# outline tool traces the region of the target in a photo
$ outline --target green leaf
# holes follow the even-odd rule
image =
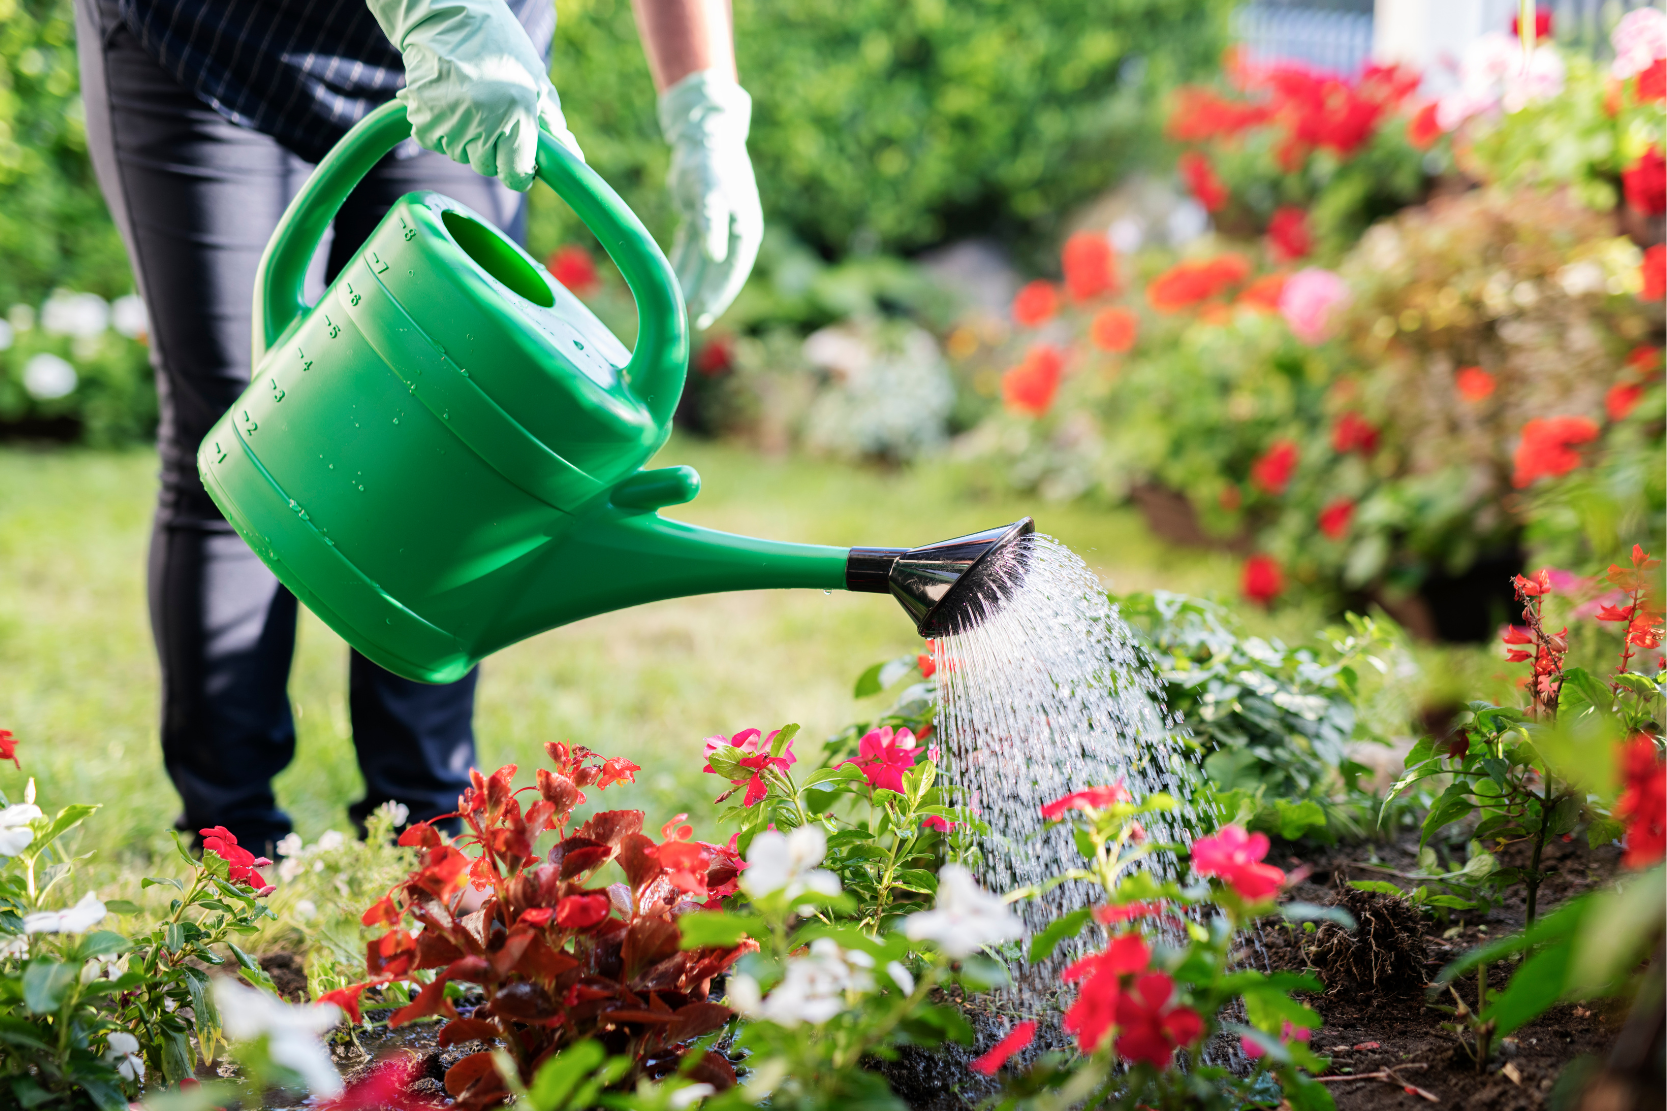
[[[1601,818],[1592,821],[1588,826],[1587,837],[1589,848],[1598,848],[1616,841],[1626,832],[1623,824],[1610,818]]]
[[[601,1045],[588,1039],[573,1044],[549,1059],[539,1069],[528,1089],[527,1103],[543,1111],[557,1111],[566,1106],[568,1098],[581,1081],[597,1068],[607,1057],[607,1052]]]
[[[26,1111],[55,1099],[55,1095],[44,1088],[31,1076],[23,1075],[11,1079],[11,1087],[20,1107]]]
[[[1477,902],[1450,895],[1437,895],[1425,897],[1418,901],[1425,905],[1437,906],[1446,908],[1466,910],[1474,909],[1478,906]]]
[[[222,1039],[220,1019],[213,1000],[208,975],[195,968],[185,965],[181,970],[184,982],[191,997],[195,1026],[202,1058],[204,1064],[212,1063],[216,1055],[217,1043]]]
[[[64,833],[78,825],[99,808],[97,805],[81,804],[73,804],[63,808],[43,831],[39,833],[29,847],[30,853],[36,853],[53,842]]]
[[[1558,1001],[1565,989],[1575,937],[1567,936],[1547,945],[1536,952],[1517,969],[1506,989],[1492,1000],[1482,1017],[1496,1021],[1499,1035],[1507,1035],[1546,1011]]]
[[[1278,910],[1289,921],[1317,921],[1322,920],[1335,922],[1346,930],[1352,931],[1358,927],[1356,921],[1347,911],[1340,907],[1328,907],[1306,902],[1296,901],[1281,905]]]
[[[860,699],[870,697],[881,692],[884,688],[880,680],[881,672],[885,665],[883,662],[872,665],[863,671],[856,681],[853,690],[853,698]]]
[[[1079,935],[1092,916],[1092,908],[1083,908],[1058,917],[1050,922],[1045,929],[1033,937],[1029,953],[1029,961],[1034,962],[1050,957],[1062,941]]]
[[[1350,881],[1349,886],[1364,891],[1395,897],[1404,897],[1405,893],[1397,886],[1391,882],[1363,880],[1364,881]]]
[[[77,1075],[77,1084],[92,1100],[99,1111],[127,1111],[129,1103],[116,1085],[107,1080],[89,1076],[82,1072]]]
[[[782,727],[771,742],[770,755],[774,758],[779,758],[796,735],[800,730],[800,726],[796,724],[787,724]]]
[[[141,913],[142,909],[139,905],[123,899],[104,900],[104,905],[109,912],[117,914],[128,915]],[[148,881],[145,885],[149,887]]]
[[[43,1029],[21,1018],[7,1015],[0,1015],[0,1042],[24,1049],[31,1049],[50,1052],[51,1044],[42,1038],[48,1036]]]
[[[1275,799],[1274,804],[1278,826],[1278,835],[1285,840],[1292,841],[1299,839],[1311,830],[1325,831],[1327,824],[1326,813],[1312,798],[1294,802],[1284,799]]]
[[[40,1016],[56,1012],[68,988],[75,983],[79,972],[79,965],[61,963],[38,957],[29,963],[23,974],[24,1001],[29,1011]]]
[[[121,934],[110,931],[96,931],[85,936],[77,947],[77,953],[83,959],[125,951],[132,946],[130,941]]]
[[[926,869],[901,869],[894,879],[894,885],[911,891],[928,894],[935,894],[937,889],[937,876]]]
[[[715,911],[698,911],[683,915],[677,921],[680,934],[679,948],[686,950],[704,947],[729,947],[737,944],[745,937],[768,938],[769,930],[763,919],[755,915],[744,915]]]
[[[1420,846],[1423,847],[1433,834],[1444,826],[1465,816],[1472,812],[1474,805],[1469,797],[1470,787],[1463,779],[1456,779],[1438,799],[1421,826]]]
[[[170,886],[181,892],[185,890],[183,885],[177,880],[170,878],[154,878],[146,877],[141,882],[141,889],[147,889],[153,886],[161,886],[165,885]]]
[[[1431,759],[1434,755],[1435,738],[1431,736],[1425,736],[1415,743],[1404,760],[1404,767],[1410,770]]]

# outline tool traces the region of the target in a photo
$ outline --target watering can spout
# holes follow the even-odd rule
[[[923,637],[934,638],[969,630],[999,609],[1011,591],[1022,580],[1029,560],[1029,547],[1021,541],[1035,532],[1034,519],[1027,517],[1011,524],[911,549],[852,548],[846,564],[846,588],[856,592],[889,593],[898,600]]]

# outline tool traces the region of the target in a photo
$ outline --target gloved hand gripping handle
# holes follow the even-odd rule
[[[555,191],[590,229],[619,268],[637,303],[639,322],[637,343],[622,378],[660,426],[668,425],[681,393],[688,361],[689,336],[683,299],[670,265],[635,215],[601,177],[545,132],[539,132],[537,176]],[[257,275],[253,305],[252,366],[258,366],[267,351],[309,307],[303,299],[303,282],[313,253],[350,192],[385,154],[412,134],[404,105],[392,100],[365,116],[324,158],[286,210],[263,255]]]

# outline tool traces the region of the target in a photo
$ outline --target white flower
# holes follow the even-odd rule
[[[41,311],[41,326],[49,334],[67,335],[84,338],[97,336],[105,331],[110,321],[110,307],[98,294],[72,292],[60,290],[54,292],[44,304]]]
[[[1654,61],[1667,57],[1667,14],[1652,6],[1635,9],[1622,17],[1611,34],[1611,42],[1615,52],[1611,73],[1616,80],[1626,80],[1646,70]]]
[[[911,940],[931,940],[945,953],[954,958],[967,957],[987,945],[1018,939],[1023,935],[1023,926],[1002,900],[979,887],[971,872],[962,865],[947,864],[940,870],[935,910],[912,913],[904,921],[903,932]]]
[[[310,899],[302,899],[296,903],[294,909],[296,916],[304,921],[312,919],[318,913],[316,904]]]
[[[282,857],[292,857],[300,855],[303,851],[304,843],[298,833],[291,831],[276,843],[275,850]]]
[[[148,316],[143,300],[136,295],[130,294],[117,299],[111,304],[112,316],[112,324],[116,331],[129,338],[136,338],[148,334],[149,326]]]
[[[0,318],[0,351],[8,350],[13,344],[15,331],[10,322]]]
[[[110,1033],[107,1039],[107,1047],[106,1060],[115,1064],[120,1075],[129,1081],[138,1082],[144,1080],[146,1067],[143,1059],[138,1055],[139,1043],[132,1034],[122,1031]]]
[[[16,856],[32,842],[34,834],[27,823],[42,816],[42,811],[31,803],[26,802],[0,809],[0,857]]]
[[[41,352],[32,357],[25,365],[22,378],[25,391],[37,400],[52,400],[66,396],[76,388],[78,377],[74,368],[69,362],[51,352]]]
[[[32,913],[24,917],[23,921],[25,933],[83,933],[106,917],[106,906],[90,891],[74,907],[61,911],[44,911]]]
[[[280,879],[286,883],[293,881],[305,869],[304,861],[299,857],[286,857],[279,862],[277,869],[277,873]]]
[[[873,957],[859,950],[844,950],[831,938],[820,938],[812,942],[808,955],[789,960],[783,981],[765,998],[760,998],[760,989],[753,977],[738,973],[729,979],[727,998],[736,1010],[748,1017],[771,1021],[785,1027],[794,1027],[803,1022],[820,1025],[845,1010],[847,992],[866,992],[873,988],[873,979],[865,969],[873,965]]]
[[[680,1089],[672,1094],[669,1103],[671,1108],[675,1111],[682,1111],[702,1099],[715,1093],[716,1089],[713,1085],[705,1083],[694,1083]]]
[[[392,825],[397,829],[404,826],[409,818],[409,808],[404,804],[391,800],[382,804],[380,808],[390,817]]]
[[[292,1005],[264,992],[246,987],[229,977],[218,977],[213,982],[215,999],[227,1038],[235,1042],[266,1035],[268,1052],[273,1061],[296,1072],[314,1095],[334,1096],[343,1090],[343,1082],[319,1036],[337,1026],[343,1012],[333,1004]]]
[[[901,962],[893,960],[887,964],[886,971],[898,988],[907,995],[913,993],[915,989],[915,982],[913,976]]]
[[[345,842],[345,837],[341,832],[331,829],[321,835],[315,847],[317,852],[324,853],[333,851],[341,847]]]
[[[14,935],[0,944],[0,959],[15,958],[21,958],[27,955],[29,945],[27,935]]]
[[[809,891],[832,896],[840,893],[840,883],[833,873],[816,867],[826,855],[826,836],[821,826],[813,823],[795,828],[787,836],[771,829],[758,834],[749,848],[746,868],[741,874],[740,885],[751,896],[758,898],[785,888],[789,900]]]

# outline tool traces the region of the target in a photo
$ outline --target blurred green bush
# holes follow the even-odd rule
[[[87,156],[75,54],[73,11],[70,0],[0,0],[0,309],[17,302],[39,305],[51,289],[61,286],[114,297],[133,288],[124,251],[99,192]]]
[[[768,221],[826,256],[917,250],[959,235],[993,233],[1021,241],[1042,241],[1076,204],[1107,186],[1156,149],[1161,121],[1157,103],[1174,84],[1214,70],[1226,41],[1227,0],[1044,0],[1018,5],[991,0],[773,0],[737,0],[735,14],[738,60],[743,82],[755,98],[751,147]],[[592,165],[615,186],[665,243],[673,225],[663,186],[667,155],[653,114],[654,94],[627,0],[563,0],[552,68],[566,114]],[[534,253],[580,237],[574,218],[542,189],[535,194]]]

